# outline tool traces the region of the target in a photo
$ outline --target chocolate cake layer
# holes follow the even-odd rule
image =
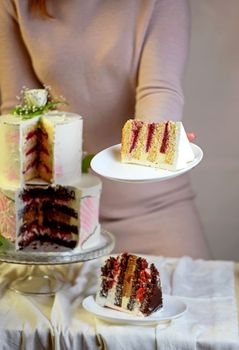
[[[32,221],[35,220],[38,215],[39,210],[38,206],[39,207],[37,203],[33,203],[26,205],[23,209],[19,210],[18,211],[18,219],[22,219],[23,223],[25,221]],[[32,220],[31,219],[32,217]]]
[[[76,246],[76,241],[69,240],[65,239],[61,239],[55,236],[51,236],[47,234],[37,235],[39,234],[33,234],[26,239],[23,238],[22,241],[19,242],[19,246],[23,249],[25,247],[29,246],[32,242],[36,242],[39,241],[43,243],[46,242],[53,244],[56,244],[60,246],[69,248],[74,249]]]
[[[59,215],[59,216],[64,214],[65,215],[74,218],[78,219],[78,215],[77,211],[70,207],[66,205],[62,204],[53,203],[49,201],[44,201],[42,205],[42,210],[46,216],[51,216],[51,214],[56,215],[57,212]]]
[[[60,231],[66,232],[69,233],[73,233],[76,235],[78,235],[78,227],[75,225],[71,225],[56,221],[52,220],[47,219],[49,218],[44,218],[43,221],[43,226],[46,228],[54,229]]]
[[[129,256],[128,254],[123,254],[119,265],[119,274],[117,280],[114,305],[120,306],[122,305],[123,287],[124,287],[125,275],[128,264]]]
[[[59,186],[54,186],[56,187],[48,186],[44,187],[32,186],[24,189],[23,190],[20,195],[20,198],[25,202],[27,202],[33,200],[37,198],[39,199],[60,200],[66,201],[75,199],[75,192],[66,188],[67,187]]]
[[[101,290],[100,292],[102,296],[107,297],[109,289],[112,288],[114,281],[114,272],[117,271],[118,273],[119,263],[118,265],[118,260],[113,257],[110,257],[106,262],[104,266],[101,267],[102,285]]]
[[[154,311],[155,311],[162,307],[162,294],[161,287],[159,284],[159,273],[156,268],[154,264],[150,264],[150,276],[151,278],[146,281],[144,288],[144,290],[142,296],[143,297],[141,306],[141,310],[144,314],[148,315]]]
[[[36,235],[38,231],[38,219],[36,218],[35,220],[29,223],[25,223],[20,227],[18,232],[18,236],[24,236],[26,234],[35,232]]]

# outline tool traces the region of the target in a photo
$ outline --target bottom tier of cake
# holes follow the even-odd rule
[[[41,250],[41,248],[46,242],[55,247],[83,250],[96,246],[100,239],[99,207],[102,184],[98,177],[84,173],[79,183],[70,186],[29,184],[21,188],[15,189],[0,187],[0,234],[7,239],[15,243],[16,250],[24,250],[30,246],[37,250]]]

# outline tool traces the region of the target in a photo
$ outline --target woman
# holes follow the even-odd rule
[[[121,129],[125,121],[132,116],[143,119],[156,120],[178,120],[182,118],[183,96],[181,84],[188,52],[189,30],[189,13],[187,0],[123,0],[119,1],[107,0],[70,1],[38,0],[21,1],[17,0],[2,0],[0,7],[0,80],[2,104],[1,113],[7,113],[16,103],[15,97],[24,85],[30,88],[50,85],[54,95],[63,95],[69,103],[68,110],[81,114],[84,119],[84,150],[92,154],[120,142]],[[184,175],[165,182],[150,184],[124,184],[103,179],[103,189],[101,205],[101,225],[116,235],[116,251],[127,251],[174,256],[188,255],[205,258],[209,256],[193,200],[194,195],[190,188],[188,176]]]

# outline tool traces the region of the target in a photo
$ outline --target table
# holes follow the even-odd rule
[[[187,304],[188,309],[184,315],[167,325],[149,326],[129,326],[110,324],[95,318],[82,308],[81,304],[84,297],[95,293],[97,278],[100,266],[100,259],[90,261],[83,264],[79,263],[63,266],[53,266],[51,272],[55,276],[64,280],[65,288],[53,296],[28,296],[17,294],[9,289],[11,282],[26,271],[27,266],[14,265],[1,263],[0,284],[0,349],[12,350],[19,349],[36,350],[45,349],[98,349],[125,349],[129,350],[134,349],[166,349],[203,349],[230,350],[239,349],[238,321],[239,317],[239,264],[228,261],[214,261],[194,260],[186,256],[179,259],[160,257],[146,257],[156,264],[160,271],[163,289],[164,293],[176,295]],[[49,268],[44,265],[41,270]]]

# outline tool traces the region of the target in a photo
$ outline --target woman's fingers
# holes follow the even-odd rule
[[[195,133],[187,133],[187,136],[190,142],[193,141],[196,137]]]

